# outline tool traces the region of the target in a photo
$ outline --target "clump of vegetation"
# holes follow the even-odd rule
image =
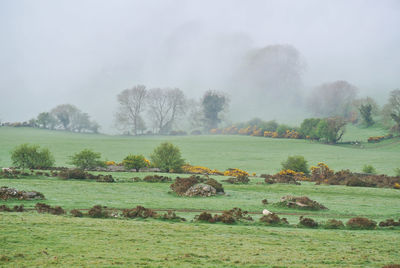
[[[242,177],[244,176],[248,177],[249,176],[248,172],[245,171],[237,168],[231,168],[227,169],[224,173],[224,176]]]
[[[83,217],[83,213],[79,210],[78,209],[74,209],[70,211],[70,214],[74,217]]]
[[[270,213],[267,215],[262,215],[264,216],[260,218],[260,222],[261,222],[268,225],[275,225],[284,224],[288,224],[288,222],[286,218],[278,218],[280,217],[276,214],[274,213]]]
[[[224,172],[219,171],[215,169],[212,170],[212,169],[206,167],[198,166],[192,166],[188,164],[184,164],[186,165],[182,166],[182,171],[185,173],[195,174],[214,175],[224,175]]]
[[[151,175],[147,176],[143,179],[143,181],[153,183],[154,183],[171,182],[172,180],[172,179],[166,176],[161,176],[157,175],[149,176]]]
[[[111,216],[109,211],[106,210],[106,207],[102,207],[101,205],[95,205],[88,211],[88,215],[91,217],[96,218],[109,218]]]
[[[375,229],[377,225],[376,222],[367,218],[359,217],[354,217],[356,218],[351,218],[346,224],[347,227],[351,229],[366,229],[370,230],[371,229]]]
[[[13,165],[19,168],[26,169],[24,168],[35,169],[40,169],[49,168],[53,166],[55,162],[55,159],[47,148],[39,149],[41,148],[37,145],[22,144],[14,149],[11,154],[11,158]]]
[[[205,179],[198,176],[192,175],[191,177],[185,178],[178,177],[176,178],[174,183],[170,185],[170,187],[176,194],[180,195],[184,195],[188,189],[194,185],[205,181]]]
[[[379,227],[385,227],[396,226],[400,226],[400,218],[399,221],[396,222],[394,219],[388,219],[384,221],[382,221],[379,223]]]
[[[304,172],[296,172],[292,170],[283,170],[278,173],[274,175],[262,174],[261,173],[260,177],[264,178],[264,182],[268,184],[279,183],[294,184],[299,185],[301,184],[297,181],[303,181],[308,180],[308,178],[304,176]]]
[[[267,205],[268,204],[268,200],[266,199],[264,199],[261,201],[263,205]]]
[[[376,174],[376,172],[375,168],[371,165],[364,165],[362,169],[363,174],[364,173],[371,174]]]
[[[126,170],[128,170],[135,169],[138,173],[141,168],[148,167],[150,166],[150,162],[142,155],[127,155],[122,162]]]
[[[98,167],[103,167],[105,166],[105,162],[100,160],[101,156],[101,153],[95,152],[89,149],[85,149],[78,153],[77,153],[70,157],[70,161],[69,164],[71,164],[79,168],[80,169],[88,169],[88,170],[97,168]]]
[[[236,177],[232,177],[222,181],[232,184],[249,184],[247,183],[251,180],[246,176],[240,176]]]
[[[154,166],[159,168],[163,171],[168,172],[181,172],[184,164],[184,160],[181,156],[181,153],[179,148],[170,143],[166,142],[160,145],[156,148],[151,156],[151,160]]]
[[[340,229],[344,228],[344,225],[342,221],[334,219],[330,219],[322,225],[326,229]]]
[[[148,209],[142,206],[137,206],[136,208],[130,209],[124,209],[122,213],[123,216],[129,218],[150,218],[148,217],[154,218],[158,215],[157,214],[154,210]]]
[[[203,212],[199,215],[195,215],[194,221],[202,221],[212,223],[221,222],[227,224],[232,224],[242,220],[250,221],[254,220],[249,216],[247,211],[243,211],[242,209],[238,208],[233,208],[233,209],[225,211],[221,214],[215,214],[213,217],[211,213]]]
[[[289,156],[286,161],[285,161],[281,163],[283,170],[292,170],[296,172],[302,172],[305,174],[309,174],[309,170],[307,162],[303,156],[299,155],[294,155],[296,156]]]
[[[224,193],[224,189],[221,183],[220,183],[214,179],[210,178],[209,179],[208,178],[206,182],[205,180],[205,184],[209,185],[215,188],[216,192],[219,193]]]
[[[286,207],[299,209],[316,210],[322,210],[327,209],[325,206],[317,202],[312,200],[306,196],[302,196],[298,197],[288,195],[281,198],[280,202],[276,203],[277,206],[282,206]]]
[[[168,210],[167,213],[163,214],[161,217],[161,219],[165,220],[180,221],[186,221],[186,219],[181,217],[177,216],[175,212],[171,210]]]
[[[35,206],[36,211],[39,213],[47,213],[55,215],[58,215],[65,214],[65,210],[62,207],[58,206],[52,207],[49,205],[42,203],[37,203]]]
[[[20,205],[15,205],[12,209],[9,207],[5,205],[0,205],[0,212],[22,212],[26,211],[24,209],[24,205],[22,204]]]
[[[102,174],[94,175],[80,169],[67,169],[57,173],[59,174],[57,175],[63,179],[68,179],[87,180],[94,180],[97,182],[115,182],[114,178],[110,175],[100,175]]]
[[[310,218],[306,218],[302,216],[300,216],[299,220],[299,224],[297,225],[309,228],[316,228],[318,227],[318,223],[312,219]]]

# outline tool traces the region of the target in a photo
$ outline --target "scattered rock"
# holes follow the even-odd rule
[[[14,188],[9,188],[5,186],[1,186],[3,187],[0,187],[0,199],[6,200],[9,199],[29,200],[41,199],[45,199],[44,195],[42,193],[34,191],[30,191],[28,192],[24,191],[20,191]]]
[[[184,193],[184,196],[192,197],[196,196],[207,197],[216,195],[217,192],[215,188],[207,184],[200,183],[192,186]]]

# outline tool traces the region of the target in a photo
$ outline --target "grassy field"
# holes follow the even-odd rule
[[[103,158],[107,160],[121,161],[127,154],[143,154],[148,158],[156,146],[165,141],[169,141],[179,146],[186,161],[193,165],[200,165],[222,170],[234,167],[259,174],[266,173],[275,173],[281,169],[280,163],[291,155],[303,155],[308,161],[310,165],[315,165],[319,162],[324,162],[335,170],[346,169],[360,172],[363,166],[368,164],[374,166],[378,173],[394,175],[394,171],[400,164],[400,139],[394,139],[375,144],[369,144],[338,146],[327,145],[303,140],[276,139],[245,136],[183,136],[177,137],[163,136],[130,137],[84,134],[77,134],[73,133],[26,128],[12,128],[0,127],[0,166],[11,166],[10,151],[21,143],[33,143],[49,148],[55,157],[57,165],[67,165],[69,156],[85,148],[89,148],[102,153]],[[376,134],[377,129],[363,129],[350,126],[346,137],[354,137],[358,135],[371,136]]]
[[[301,215],[313,218],[320,223],[333,218],[346,222],[350,218],[357,216],[367,217],[378,222],[389,218],[400,219],[400,190],[392,189],[318,185],[305,181],[300,185],[278,184],[260,184],[264,179],[252,177],[248,185],[232,185],[221,181],[227,177],[211,176],[223,184],[226,194],[207,198],[186,198],[170,193],[170,183],[133,182],[131,178],[138,176],[142,178],[150,173],[113,172],[116,183],[102,183],[91,181],[65,180],[40,176],[32,176],[15,179],[0,179],[0,185],[27,191],[33,190],[42,192],[47,198],[43,202],[53,206],[61,206],[68,211],[75,208],[86,209],[98,204],[116,209],[131,208],[140,205],[157,210],[160,215],[167,209],[176,210],[178,215],[186,218],[187,222],[171,222],[154,219],[112,219],[74,218],[68,214],[60,216],[40,214],[33,210],[21,213],[0,212],[0,267],[238,267],[381,267],[386,264],[400,263],[400,228],[381,228],[374,230],[333,230],[300,228],[296,226]],[[313,165],[322,160],[335,170],[344,168],[359,171],[364,164],[372,164],[378,171],[391,174],[400,162],[400,146],[398,138],[375,144],[365,144],[332,146],[300,140],[273,139],[238,136],[134,137],[80,134],[32,129],[1,128],[0,130],[0,166],[10,166],[9,153],[15,146],[26,142],[48,147],[54,154],[58,165],[66,165],[69,155],[86,148],[101,152],[105,159],[120,161],[129,153],[140,153],[148,156],[160,142],[167,140],[179,146],[184,157],[192,164],[223,170],[230,167],[239,167],[249,172],[274,173],[280,169],[280,162],[286,159],[288,155],[301,154]],[[216,212],[237,207],[252,212],[253,222],[230,225],[201,223],[190,221],[202,211]],[[330,210],[310,211],[278,207],[273,204],[286,195],[306,196],[325,205]],[[265,226],[258,221],[264,208],[288,219],[290,225],[277,227]],[[31,210],[38,201],[1,200],[0,205],[12,206],[22,204]],[[375,130],[355,128],[349,129],[348,136],[368,137]],[[262,205],[262,199],[268,199],[269,205]],[[162,174],[174,178],[179,174]]]

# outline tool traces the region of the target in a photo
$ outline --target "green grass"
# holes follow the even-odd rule
[[[57,165],[67,165],[68,157],[85,148],[89,148],[101,153],[104,159],[120,162],[127,154],[143,154],[148,158],[156,146],[165,141],[169,141],[180,147],[184,158],[192,165],[200,165],[221,170],[234,167],[259,174],[266,173],[275,173],[280,170],[282,161],[292,155],[303,155],[310,165],[315,165],[319,162],[324,162],[335,170],[346,169],[360,172],[363,166],[368,164],[374,166],[378,173],[394,175],[394,168],[399,167],[400,153],[400,139],[398,138],[376,144],[364,144],[360,146],[333,146],[302,140],[275,139],[259,137],[241,136],[187,136],[179,137],[161,136],[129,137],[71,133],[59,131],[54,131],[26,128],[12,128],[0,127],[0,166],[11,166],[10,153],[20,143],[33,143],[49,148],[55,157]],[[358,132],[371,130],[354,129]]]
[[[42,192],[46,197],[45,203],[55,206],[61,206],[68,211],[75,208],[86,209],[98,204],[114,208],[130,208],[140,205],[155,209],[176,209],[178,215],[187,218],[188,222],[180,223],[149,219],[145,220],[74,218],[68,215],[60,216],[38,214],[34,211],[19,213],[0,212],[0,267],[200,267],[381,267],[386,264],[400,263],[398,246],[400,239],[400,228],[389,228],[365,231],[359,230],[335,230],[296,228],[300,215],[305,215],[321,223],[333,217],[345,222],[353,216],[365,216],[378,222],[388,218],[399,219],[400,191],[393,189],[316,185],[306,181],[299,185],[275,184],[271,185],[261,184],[262,178],[252,178],[249,185],[232,185],[223,183],[227,195],[207,198],[186,198],[170,193],[169,183],[132,182],[131,178],[136,176],[143,177],[152,173],[112,172],[117,183],[103,183],[33,176],[16,179],[0,179],[0,186],[14,187],[20,190],[34,190]],[[274,173],[280,169],[280,163],[290,155],[302,155],[312,164],[323,161],[336,170],[349,168],[354,171],[361,171],[363,165],[371,164],[380,172],[392,174],[395,167],[399,167],[400,153],[400,139],[394,139],[375,144],[348,145],[332,146],[307,141],[237,136],[133,137],[81,134],[33,129],[21,129],[0,127],[0,166],[10,166],[9,152],[17,145],[28,142],[47,147],[54,153],[58,165],[66,165],[69,156],[85,148],[90,148],[101,153],[106,160],[121,161],[128,153],[143,154],[148,157],[156,146],[163,141],[170,141],[179,146],[184,157],[192,164],[223,170],[232,167],[241,168],[249,172]],[[192,210],[220,211],[229,209],[237,207],[256,213],[254,223],[229,225],[189,222],[198,213]],[[304,195],[325,205],[330,210],[318,211],[308,211],[278,207],[272,204],[264,205],[260,201],[266,198],[271,203],[278,202],[281,196],[288,195]],[[263,226],[257,221],[264,207],[289,219],[290,227],[275,227]],[[349,128],[348,139],[377,135],[380,129]],[[0,204],[10,206],[22,204],[28,208],[33,208],[38,201],[1,200]],[[213,176],[217,180],[221,181],[227,177]],[[178,174],[163,174],[173,178]]]
[[[316,230],[304,229],[243,226],[239,225],[172,223],[153,220],[129,220],[74,218],[63,216],[39,215],[35,213],[0,213],[0,228],[1,232],[0,243],[0,266],[9,267],[55,267],[171,267],[379,267],[391,263],[400,263],[400,257],[398,250],[398,242],[400,238],[400,232],[391,230],[383,231]]]

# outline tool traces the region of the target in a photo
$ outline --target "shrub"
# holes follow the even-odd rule
[[[200,215],[196,215],[195,217],[195,221],[202,221],[211,222],[212,220],[212,216],[211,214],[206,212],[202,212]]]
[[[224,189],[221,183],[220,183],[214,179],[210,178],[204,183],[207,184],[215,188],[217,193],[224,193]]]
[[[58,215],[65,214],[64,208],[63,210],[62,207],[58,206],[52,207],[46,204],[42,203],[38,203],[35,205],[35,209],[36,209],[38,213],[49,213],[54,215]]]
[[[33,169],[37,169],[48,168],[53,166],[55,161],[54,158],[48,149],[46,148],[39,150],[40,147],[37,145],[22,144],[14,149],[14,150],[11,154],[11,159],[13,163],[16,167]]]
[[[339,229],[344,228],[344,225],[342,221],[334,219],[329,219],[323,226],[324,228],[329,229]]]
[[[318,227],[318,223],[313,220],[314,219],[308,218],[304,218],[302,215],[299,219],[299,225],[305,227],[312,228],[314,228]]]
[[[356,218],[351,218],[346,224],[348,228],[353,229],[375,229],[377,224],[376,223],[376,222],[367,218],[359,217],[354,217]]]
[[[167,213],[164,214],[161,218],[161,219],[166,220],[171,220],[182,221],[186,221],[186,219],[178,216],[176,214],[174,211],[168,210]]]
[[[183,178],[177,177],[174,183],[170,185],[170,187],[173,191],[179,195],[181,195],[185,194],[187,190],[191,187],[196,184],[204,181],[205,180],[201,178],[198,176],[194,176],[194,175],[187,178]]]
[[[286,161],[282,162],[281,164],[284,170],[292,170],[298,172],[302,172],[306,174],[309,174],[309,171],[307,162],[303,156],[297,155],[295,156],[289,156]]]
[[[143,180],[143,181],[148,182],[154,183],[161,182],[171,182],[171,178],[170,178],[166,176],[153,175],[155,176],[146,176]]]
[[[249,176],[248,172],[245,171],[237,168],[231,168],[227,169],[224,173],[224,176],[234,176],[232,177],[246,176],[248,177]]]
[[[154,211],[150,209],[148,209],[142,206],[137,206],[136,208],[130,209],[124,209],[122,213],[123,216],[129,218],[138,218],[136,217],[142,218],[146,218],[153,217],[153,218],[157,216],[157,213]]]
[[[106,218],[110,217],[110,213],[105,209],[107,207],[103,207],[100,205],[95,205],[88,211],[88,215],[91,217],[96,218]]]
[[[101,155],[100,153],[93,152],[93,151],[89,149],[85,149],[78,153],[77,153],[70,157],[71,159],[69,163],[81,169],[93,169],[97,167],[101,167],[106,165],[104,161],[100,161]]]
[[[159,168],[163,171],[169,172],[172,171],[177,172],[181,172],[181,168],[184,164],[184,161],[181,156],[180,149],[172,144],[167,142],[160,144],[157,148],[156,148],[151,156],[151,160],[154,165],[154,166]]]
[[[143,168],[149,166],[150,163],[149,162],[143,155],[128,155],[122,162],[126,170],[135,169],[138,173],[141,168]]]
[[[371,165],[364,165],[362,169],[363,174],[364,173],[371,174],[376,174],[376,172],[375,168]]]
[[[278,215],[274,213],[270,213],[270,214],[264,216],[260,218],[260,222],[262,222],[269,225],[276,225],[281,223],[281,220]]]
[[[70,214],[74,217],[83,217],[83,214],[80,210],[74,209],[70,211]]]

